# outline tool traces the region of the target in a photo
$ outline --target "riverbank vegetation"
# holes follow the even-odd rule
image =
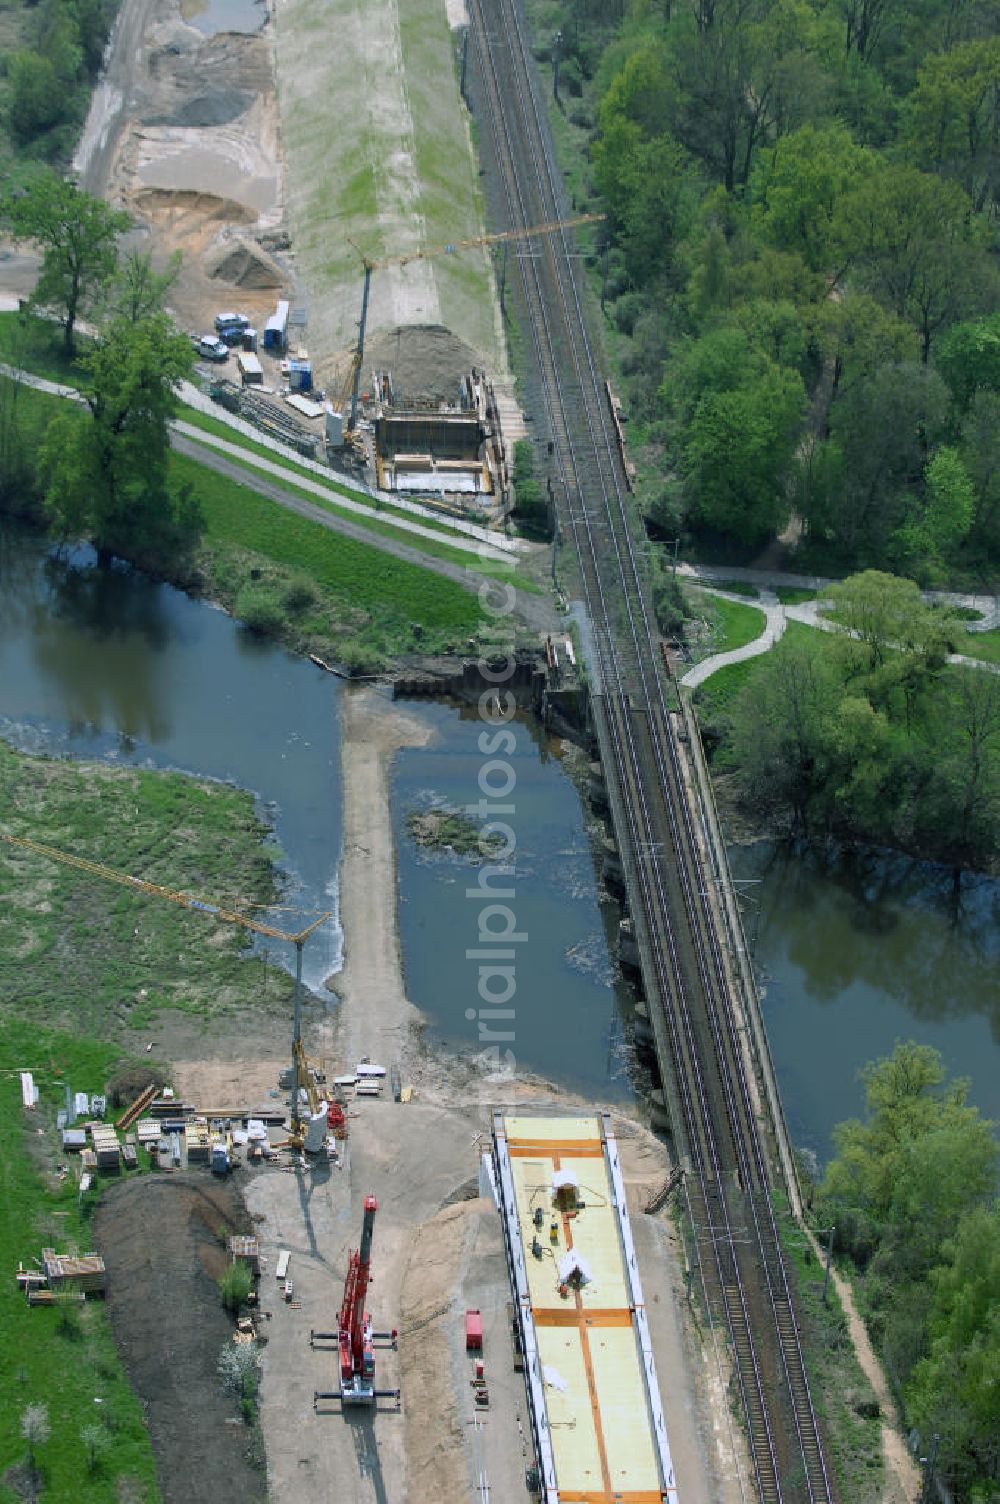
[[[903,1407],[906,1424],[918,1430],[921,1455],[935,1454],[935,1469],[959,1500],[985,1504],[1000,1494],[1000,1209],[997,1178],[998,1145],[993,1128],[967,1100],[968,1082],[948,1078],[941,1056],[929,1046],[909,1042],[865,1069],[866,1116],[840,1125],[835,1134],[837,1152],[817,1190],[813,1211],[819,1224],[836,1226],[835,1246],[854,1274],[865,1318]]]
[[[505,848],[504,837],[495,832],[483,832],[482,827],[462,811],[445,806],[436,806],[431,808],[410,810],[406,817],[406,829],[417,845],[435,851],[450,852],[456,855],[492,860]]]
[[[147,1028],[160,1014],[172,1009],[205,1021],[244,1006],[249,995],[273,1011],[291,1008],[291,982],[283,971],[267,970],[258,956],[248,956],[246,932],[155,898],[142,898],[115,885],[31,853],[0,844],[0,1012],[102,1038],[120,1038],[123,1030]],[[0,742],[0,824],[5,832],[59,848],[169,887],[236,908],[279,901],[265,825],[257,818],[251,795],[230,786],[173,774],[27,756]]]
[[[963,625],[924,605],[913,583],[870,572],[829,590],[835,615],[850,632],[822,632],[793,623],[771,653],[724,670],[699,693],[698,704],[716,770],[731,772],[736,798],[763,819],[800,835],[841,837],[885,844],[962,867],[993,870],[1000,837],[1000,678],[993,673],[947,664],[954,640],[965,636]]]
[[[560,32],[556,133],[575,207],[603,209],[610,217],[606,251],[592,259],[611,354],[622,372],[642,477],[642,500],[661,538],[686,534],[700,548],[750,554],[791,524],[787,545],[827,572],[878,563],[932,584],[951,577],[987,581],[1000,566],[1000,361],[1000,285],[994,231],[1000,188],[1000,105],[995,85],[1000,59],[1000,19],[986,0],[929,0],[915,12],[894,0],[826,5],[810,0],[722,0],[685,6],[532,0],[536,54],[550,62],[553,34]]]
[[[43,244],[43,267],[30,310],[7,320],[1,345],[15,374],[0,379],[0,484],[6,504],[43,519],[59,541],[89,540],[105,558],[116,555],[183,586],[200,586],[243,615],[250,629],[337,660],[351,672],[377,672],[400,653],[449,651],[475,635],[483,615],[473,591],[479,575],[510,576],[503,561],[485,561],[443,539],[404,532],[389,519],[363,514],[355,520],[370,531],[469,570],[469,587],[433,576],[380,550],[339,537],[203,466],[170,452],[170,424],[178,409],[177,386],[193,367],[193,348],[158,307],[169,278],[153,273],[148,258],[134,253],[119,263],[116,242],[127,221],[46,168],[6,184],[0,215],[11,233]],[[45,404],[15,373],[32,370],[36,352],[45,370],[76,385],[82,401]],[[97,332],[78,352],[76,324],[85,310],[99,318]],[[40,313],[53,315],[63,328],[63,348],[57,352]],[[338,513],[337,501],[322,494],[309,500]]]

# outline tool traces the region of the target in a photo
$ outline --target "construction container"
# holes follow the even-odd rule
[[[275,313],[268,319],[265,325],[263,340],[264,348],[283,351],[287,343],[287,330],[289,311],[289,303],[281,299],[277,304]]]
[[[229,1153],[227,1144],[223,1141],[214,1141],[211,1146],[210,1168],[213,1174],[224,1175],[228,1174],[230,1167]]]
[[[237,355],[237,363],[243,387],[263,385],[264,375],[260,361],[256,354],[242,349]]]
[[[303,360],[292,360],[288,361],[289,369],[288,375],[291,391],[309,391],[312,387],[312,373],[311,362]]]
[[[483,1346],[483,1323],[481,1311],[477,1309],[470,1309],[465,1311],[465,1326],[466,1350],[480,1352]]]
[[[86,1131],[82,1129],[71,1128],[63,1130],[62,1141],[63,1149],[68,1152],[81,1152],[86,1146]]]
[[[250,352],[256,352],[258,347],[258,332],[255,328],[249,327],[243,330],[242,343],[243,349]]]
[[[74,1107],[76,1116],[86,1118],[90,1112],[89,1098],[86,1092],[76,1092],[74,1099]]]

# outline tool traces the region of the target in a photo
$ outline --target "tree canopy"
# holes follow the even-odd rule
[[[78,317],[87,304],[108,286],[117,268],[117,239],[129,226],[129,216],[83,191],[51,169],[42,169],[31,174],[25,183],[8,190],[2,202],[2,217],[16,239],[36,242],[43,250],[42,269],[31,300],[37,307],[54,311],[64,326],[67,355],[75,354],[75,329]]]
[[[836,1151],[819,1188],[818,1217],[835,1225],[837,1245],[853,1259],[862,1281],[862,1296],[871,1326],[906,1406],[908,1420],[919,1428],[924,1446],[934,1434],[940,1438],[939,1470],[964,1499],[989,1500],[997,1466],[996,1441],[1000,1428],[1000,1207],[997,1197],[998,1144],[993,1127],[968,1101],[968,1082],[948,1078],[941,1056],[931,1047],[911,1041],[898,1044],[891,1056],[868,1065],[864,1072],[866,1117],[841,1124],[835,1132]]]
[[[609,215],[602,306],[619,331],[639,466],[640,495],[654,508],[669,489],[679,528],[722,535],[748,554],[797,515],[800,554],[820,573],[887,564],[931,584],[1000,568],[992,485],[970,461],[969,409],[977,392],[999,390],[994,347],[1000,290],[995,228],[1000,192],[1000,13],[985,0],[923,0],[917,9],[894,0],[695,0],[689,7],[630,0],[620,9],[555,0],[555,21],[582,80],[582,104],[570,113],[592,172],[581,193]],[[700,345],[736,363],[743,379],[704,385]],[[775,342],[754,321],[761,302],[783,309],[781,329],[796,337]],[[758,364],[749,369],[734,333],[750,335]]]
[[[182,553],[193,545],[198,533],[198,518],[187,496],[172,494],[168,483],[169,420],[175,409],[175,386],[189,371],[194,357],[188,338],[177,333],[165,315],[158,313],[135,319],[122,315],[114,317],[82,360],[88,381],[84,393],[87,416],[71,411],[54,419],[48,428],[40,459],[46,487],[46,506],[55,528],[64,536],[88,536],[99,549],[152,560]]]

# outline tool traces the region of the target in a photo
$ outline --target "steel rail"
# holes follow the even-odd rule
[[[618,477],[619,459],[611,445],[603,404],[598,400],[597,407],[604,443],[599,445],[594,429],[592,403],[585,408],[586,420],[601,476],[604,503],[612,524],[612,536],[620,578],[624,589],[629,628],[635,650],[635,659],[646,700],[654,708],[661,735],[650,734],[650,741],[666,797],[663,801],[670,820],[673,849],[685,857],[677,866],[684,892],[684,905],[693,943],[700,980],[708,1006],[707,1014],[733,1129],[733,1142],[750,1197],[749,1205],[761,1251],[772,1255],[762,1261],[768,1284],[793,1416],[808,1473],[815,1473],[817,1460],[822,1477],[819,1494],[811,1492],[810,1497],[827,1497],[829,1493],[815,1419],[808,1390],[787,1282],[778,1246],[772,1206],[768,1195],[766,1163],[755,1123],[743,1056],[735,1035],[735,1024],[731,1008],[720,1009],[715,994],[718,988],[723,1005],[729,1000],[725,965],[716,928],[703,906],[697,903],[691,880],[691,871],[698,872],[698,848],[684,786],[678,751],[664,697],[662,679],[654,674],[652,695],[644,658],[657,665],[656,647],[635,555],[634,545]],[[580,547],[579,527],[582,519],[593,559],[594,575],[607,634],[598,644],[604,675],[614,680],[622,700],[620,728],[616,723],[617,715],[609,717],[608,726],[622,768],[631,767],[633,790],[642,803],[646,832],[655,836],[656,825],[649,810],[628,712],[623,709],[625,702],[618,657],[614,650],[614,624],[603,587],[601,571],[585,499],[581,516],[572,506],[573,489],[583,498],[566,420],[554,411],[549,389],[560,391],[551,352],[554,348],[546,314],[546,304],[539,291],[536,299],[544,321],[549,354],[546,363],[549,382],[543,389],[543,396],[551,417],[556,418],[552,432],[562,439],[558,457],[574,535],[581,558],[588,605],[593,606],[593,582],[589,579],[584,552]],[[550,255],[564,305],[566,301],[566,280],[570,283],[580,329],[584,334],[583,345],[590,382],[585,384],[572,321],[564,311],[564,321],[571,341],[581,396],[588,386],[596,392],[596,373],[585,333],[585,325],[578,291],[570,267],[568,278],[565,267]],[[705,1131],[712,1118],[705,1112],[704,1084],[695,1051],[677,1051],[678,1039],[674,1032],[675,1054],[683,1054],[695,1067],[702,1110],[699,1160],[712,1159],[718,1187],[718,1160],[712,1136]],[[657,861],[655,871],[657,887],[655,909],[661,910],[661,926],[667,936],[675,971],[679,971],[675,940],[663,891],[662,874]],[[512,220],[517,223],[510,185],[517,182],[513,149],[508,148],[509,167],[503,178]],[[799,1418],[804,1398],[816,1443],[815,1450],[803,1436]],[[628,566],[622,552],[611,514],[612,497],[617,505]],[[795,1385],[788,1371],[789,1346],[798,1362],[793,1365],[801,1370],[801,1386]],[[684,840],[680,840],[674,810],[675,798],[677,794],[684,814]],[[687,1115],[692,1124],[696,1123],[690,1092],[686,1090],[685,1073],[679,1071],[684,1090]],[[762,1227],[757,1212],[757,1197],[762,1192],[770,1227]],[[529,277],[523,276],[532,324],[540,322],[530,294]],[[526,92],[531,100],[537,123],[538,105],[532,88],[530,71],[525,70]],[[524,41],[516,11],[511,8],[511,25],[517,33],[523,58]],[[640,863],[639,871],[647,904],[653,897],[645,870]],[[545,202],[544,181],[537,165],[537,150],[532,143],[541,202]],[[668,747],[673,766],[669,776],[663,760],[662,743]],[[633,817],[630,822],[633,841],[638,844],[642,836]],[[786,1321],[782,1323],[777,1304],[779,1299],[787,1302]],[[483,62],[493,62],[490,48],[484,49],[477,39]],[[610,459],[611,478],[610,486],[603,472],[605,456]],[[640,633],[631,596],[637,601],[643,627]],[[781,1289],[775,1287],[771,1265],[776,1261]],[[739,1100],[734,1091],[732,1077],[734,1073],[742,1088]],[[493,93],[497,103],[502,98],[500,84],[496,78]],[[713,978],[710,973],[705,949],[711,952]],[[502,108],[497,113],[506,132],[506,119]],[[572,487],[566,473],[571,464],[574,472]],[[690,1011],[685,1005],[687,1028],[691,1030]],[[623,739],[629,741],[627,762],[624,756]],[[721,1201],[728,1221],[728,1206],[723,1195]],[[546,162],[547,176],[551,184],[551,164]],[[521,206],[522,223],[530,218]],[[669,982],[664,988],[665,998],[671,995]],[[539,130],[539,139],[545,144],[544,130]],[[534,271],[534,281],[539,282],[538,273]],[[771,1249],[765,1249],[765,1242],[771,1242]],[[733,1262],[738,1274],[738,1263],[734,1257]],[[709,1198],[706,1194],[705,1202],[708,1209]]]
[[[753,1352],[751,1327],[738,1268],[730,1256],[728,1270],[722,1266],[722,1245],[716,1244],[716,1255],[720,1262],[720,1287],[724,1293],[730,1327],[737,1327],[737,1344],[745,1358],[749,1354],[753,1375],[753,1392],[748,1391],[745,1372],[746,1363],[741,1364],[739,1375],[745,1405],[757,1432],[763,1431],[767,1439],[769,1455],[764,1463],[758,1455],[755,1459],[762,1496],[780,1498],[776,1482],[777,1475],[760,1373]],[[594,557],[594,575],[584,581],[592,609],[595,584],[608,631],[601,645],[604,673],[616,679],[622,703],[609,718],[608,725],[621,765],[632,770],[632,791],[642,805],[647,830],[653,832],[653,826],[642,781],[629,719],[623,710],[625,699],[617,657],[612,650],[614,628],[601,576],[593,534],[585,506],[582,519]],[[711,1117],[705,1095],[705,1083],[697,1061],[697,1052],[692,1037],[682,1043],[674,1028],[674,1048],[688,1063],[688,1069],[679,1073],[690,1123],[697,1128],[702,1145],[696,1159],[700,1169],[710,1160],[714,1179],[721,1185],[721,1168],[711,1131]],[[643,883],[647,904],[659,913],[660,923],[671,949],[674,975],[680,977],[681,971],[669,919],[669,908],[664,899],[661,876],[656,870],[658,892],[654,896],[646,879]],[[552,346],[545,303],[540,297],[532,298],[529,281],[529,314],[537,335],[537,324],[546,325],[546,342],[539,342],[539,352],[549,369],[550,387],[553,392],[560,389],[548,352]],[[553,432],[560,438],[559,459],[566,481],[565,470],[576,465],[566,425],[551,401],[547,387],[543,394],[553,420]],[[689,1074],[695,1079],[700,1100],[700,1112],[694,1112],[687,1084]],[[505,192],[511,197],[511,184],[517,182],[516,176],[509,172],[505,175]],[[724,1197],[718,1197],[722,1213],[728,1221],[728,1206]],[[642,835],[632,817],[633,838],[638,842]],[[628,799],[626,807],[631,817],[635,807],[633,799]],[[706,1187],[705,1200],[707,1215],[712,1198]],[[628,757],[623,746],[623,731],[630,744]],[[671,978],[661,976],[661,983],[668,991]],[[575,529],[582,518],[571,511]],[[731,1224],[727,1229],[729,1245],[733,1241]],[[493,94],[499,96],[499,81],[495,81]],[[670,1010],[665,1010],[673,1026],[675,1017]],[[590,422],[592,442],[596,445],[596,436]],[[685,1014],[690,1034],[690,1011]],[[654,952],[662,968],[662,954]],[[734,1309],[734,1299],[739,1301],[739,1310]],[[502,116],[497,125],[506,126]],[[620,546],[614,538],[616,553]]]

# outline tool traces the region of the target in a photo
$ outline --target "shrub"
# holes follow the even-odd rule
[[[314,605],[316,598],[316,593],[309,581],[302,579],[295,579],[287,586],[282,595],[282,605],[288,614],[297,615],[307,610]]]
[[[252,1287],[252,1275],[247,1265],[240,1262],[234,1262],[226,1270],[218,1282],[224,1306],[227,1310],[237,1311],[246,1301]]]
[[[249,585],[244,587],[238,592],[233,611],[249,631],[257,635],[274,637],[280,635],[285,625],[285,619],[279,601],[265,589]]]

